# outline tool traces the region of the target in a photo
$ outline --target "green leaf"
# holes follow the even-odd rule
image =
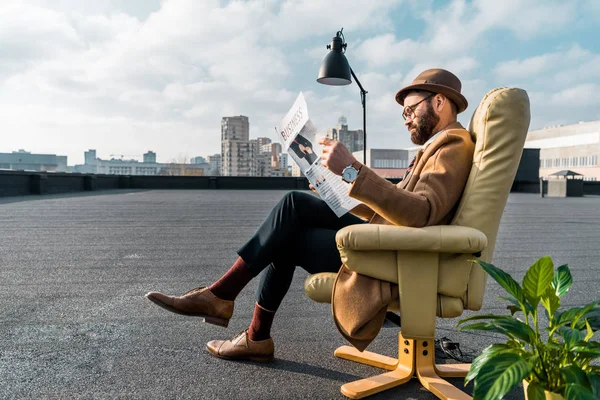
[[[594,326],[591,320],[596,318],[600,318],[600,310],[595,308],[600,304],[600,299],[584,306],[577,307],[573,307],[562,312],[557,314],[556,325],[560,325],[569,324],[576,327],[578,320],[585,315],[590,320],[590,324]],[[582,322],[581,326],[585,326]]]
[[[526,324],[518,320],[508,316],[501,316],[500,318],[496,318],[489,322],[472,324],[470,325],[464,326],[459,330],[476,330],[489,331],[503,334],[507,336],[520,339],[530,344],[534,342],[535,338],[535,332]]]
[[[594,358],[600,357],[600,343],[593,341],[584,342],[586,341],[580,341],[574,345],[571,349],[572,352],[584,355],[591,356]]]
[[[515,349],[512,348],[504,344],[493,344],[484,349],[481,354],[474,359],[468,372],[465,378],[465,385],[466,385],[475,378],[478,374],[480,370],[489,360],[489,359],[498,354],[505,353],[515,353]]]
[[[527,302],[525,296],[521,287],[509,274],[491,264],[486,263],[480,260],[475,261],[501,286],[518,301],[520,307],[525,311]]]
[[[560,306],[560,298],[556,295],[555,290],[551,287],[549,287],[542,297],[541,302],[544,307],[548,312],[548,316],[551,321],[555,320],[554,319],[554,315]]]
[[[529,400],[545,400],[546,398],[544,390],[537,382],[533,382],[528,384],[527,392],[527,396]]]
[[[586,325],[587,333],[584,339],[584,341],[588,341],[593,337],[594,333],[594,332],[587,318],[585,320]]]
[[[531,366],[517,354],[511,353],[502,353],[494,356],[481,368],[475,379],[473,397],[478,399],[487,400],[495,400],[501,398],[521,382],[527,376],[531,373]]]
[[[600,307],[597,307],[585,313],[583,317],[594,331],[600,331]],[[580,327],[580,323],[579,323],[575,326],[578,328]]]
[[[575,327],[577,323],[583,317],[599,305],[600,305],[600,300],[597,300],[583,307],[583,308],[575,317],[572,323],[571,322],[571,327]]]
[[[576,384],[567,384],[565,391],[565,400],[596,400],[592,392],[588,389],[580,385]]]
[[[483,315],[477,315],[466,318],[459,321],[457,325],[459,326],[464,323],[467,322],[477,320],[490,320],[509,319],[513,319],[513,318],[506,315],[489,314],[485,314]]]
[[[469,325],[464,326],[459,329],[459,331],[471,330],[475,330],[491,332],[502,334],[510,337],[506,330],[487,322],[483,322],[481,323],[476,323]]]
[[[568,366],[560,368],[561,375],[567,384],[574,383],[589,388],[589,384],[586,373],[578,367],[574,365],[568,365]]]
[[[535,342],[536,334],[534,330],[522,321],[513,318],[507,317],[508,318],[495,320],[491,323],[505,329],[509,334],[526,342],[527,343],[532,344]]]
[[[596,398],[600,398],[600,376],[591,372],[590,372],[586,375],[588,376],[588,380],[590,383],[591,388],[593,393]]]
[[[567,327],[561,327],[558,331],[560,335],[563,339],[567,347],[570,351],[576,344],[584,339],[584,335],[581,331],[577,330]]]
[[[557,269],[552,282],[552,286],[555,290],[555,294],[560,297],[566,293],[569,289],[572,283],[572,276],[568,267],[566,264],[561,266]]]
[[[534,309],[536,308],[542,295],[551,287],[554,275],[554,268],[552,260],[549,256],[544,256],[535,262],[527,271],[523,279],[523,291],[525,296]]]

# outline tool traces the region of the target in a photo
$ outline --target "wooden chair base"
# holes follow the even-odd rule
[[[335,356],[341,358],[384,369],[391,371],[379,375],[345,384],[341,388],[341,392],[346,396],[353,399],[360,399],[403,384],[415,375],[425,388],[441,399],[464,400],[471,399],[471,397],[446,381],[441,377],[448,377],[453,378],[466,376],[471,364],[457,364],[435,365],[435,351],[433,337],[429,340],[420,340],[404,339],[400,332],[399,337],[399,355],[397,359],[370,352],[361,352],[351,346],[343,346],[335,350]]]

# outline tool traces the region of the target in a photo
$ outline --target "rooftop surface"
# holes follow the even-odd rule
[[[247,327],[252,316],[256,279],[238,296],[235,313],[227,329],[201,323],[200,319],[175,315],[155,306],[143,297],[150,289],[178,295],[194,287],[210,284],[228,269],[237,256],[236,252],[285,192],[281,191],[113,191],[88,194],[0,198],[0,223],[2,234],[0,249],[0,398],[106,398],[159,399],[176,398],[219,399],[344,399],[338,389],[343,383],[377,374],[383,371],[333,357],[334,349],[346,343],[334,326],[329,306],[312,302],[303,293],[303,281],[307,274],[298,268],[290,291],[276,317],[272,332],[276,347],[276,360],[269,365],[213,359],[205,350],[206,341],[229,338]],[[600,197],[557,199],[528,194],[511,194],[502,221],[493,262],[520,280],[528,266],[543,255],[550,254],[557,265],[568,263],[574,276],[574,284],[562,303],[569,305],[582,305],[600,297]],[[497,336],[456,332],[457,319],[438,320],[438,336],[460,342],[462,351],[472,356],[499,340]],[[375,399],[435,399],[415,381],[370,398]],[[385,326],[369,350],[393,356],[397,353],[397,327]],[[489,279],[483,312],[505,313],[505,304],[496,300],[502,291],[496,283]],[[522,390],[515,390],[507,398],[522,399]],[[462,388],[461,379],[450,380]]]

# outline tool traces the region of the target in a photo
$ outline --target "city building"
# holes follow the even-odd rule
[[[256,162],[256,175],[265,177],[272,176],[273,169],[272,158],[270,153],[263,152],[265,153],[260,153],[255,156]]]
[[[282,153],[282,145],[279,143],[269,143],[261,146],[260,157],[266,156],[270,164],[270,171],[264,170],[263,169],[263,173],[259,173],[260,176],[288,176],[289,174],[287,166],[287,154]]]
[[[577,124],[554,126],[529,132],[526,139],[525,148],[540,149],[540,163],[539,176],[545,178],[561,170],[570,170],[583,175],[583,179],[595,181],[600,179],[600,168],[598,159],[600,154],[600,120],[591,122],[581,122]]]
[[[220,175],[221,171],[221,154],[215,154],[207,157],[207,162],[209,163],[210,167],[207,175],[217,176]]]
[[[326,133],[326,137],[336,140],[340,142],[346,146],[351,152],[355,152],[364,150],[364,133],[362,129],[356,130],[349,130],[348,127],[346,118],[342,116],[339,120],[338,124],[335,128],[331,128],[327,129]]]
[[[60,156],[53,154],[33,154],[30,152],[21,149],[10,153],[0,153],[0,169],[33,171],[56,172],[64,172],[68,171],[67,164],[67,156]]]
[[[279,163],[278,168],[282,169],[287,171],[289,166],[289,160],[288,162],[289,157],[287,153],[280,153],[279,158]]]
[[[256,176],[256,156],[258,148],[256,140],[224,140],[222,143],[222,154],[221,175],[226,176]]]
[[[196,157],[194,157],[191,159],[191,163],[194,164],[203,164],[207,163],[206,159],[204,157],[200,156]]]
[[[95,149],[91,149],[85,152],[84,153],[84,161],[85,165],[96,165],[96,160],[97,158],[96,151]]]
[[[143,162],[133,159],[113,158],[109,160],[104,160],[97,157],[96,150],[92,149],[84,153],[84,164],[80,165],[75,165],[72,169],[73,172],[82,173],[86,173],[116,175],[169,175],[192,176],[199,176],[206,175],[210,168],[210,164],[159,163],[156,162],[156,153],[149,151],[143,155]]]
[[[298,177],[304,176],[300,168],[296,162],[292,162],[291,165],[291,176]]]
[[[256,176],[256,155],[258,151],[258,141],[249,139],[249,121],[247,116],[236,116],[234,117],[223,117],[221,124],[221,142],[222,146],[221,155],[221,175],[226,176]]]
[[[143,154],[143,162],[146,163],[156,163],[156,153],[155,153],[151,151],[146,152],[148,153]]]
[[[273,142],[272,141],[270,138],[266,137],[260,137],[256,139],[258,143],[258,148],[261,149],[265,146],[269,145]],[[262,153],[262,150],[261,151]]]

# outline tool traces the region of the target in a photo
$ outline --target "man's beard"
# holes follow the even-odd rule
[[[418,145],[422,145],[426,143],[429,138],[433,135],[433,130],[438,123],[440,119],[434,112],[430,102],[427,102],[427,107],[425,113],[419,117],[419,120],[418,124],[411,124],[415,129],[415,133],[411,132],[411,140],[414,144]]]

